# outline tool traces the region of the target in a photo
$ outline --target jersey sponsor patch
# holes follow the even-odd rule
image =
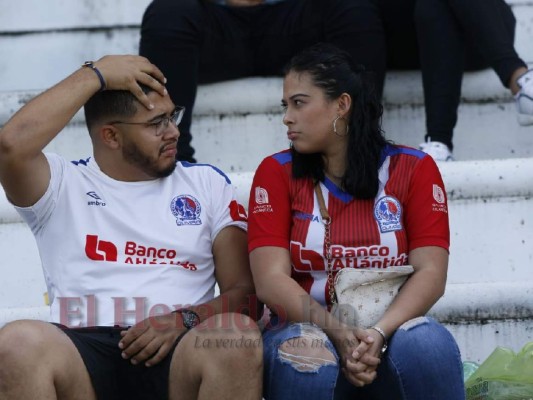
[[[267,190],[259,186],[257,186],[254,191],[255,195],[255,205],[251,213],[256,213],[273,212],[272,206],[269,202],[269,196]]]
[[[297,219],[302,220],[308,220],[312,222],[316,222],[321,223],[322,221],[320,217],[316,215],[314,215],[310,213],[306,213],[297,211],[297,212],[294,213],[294,217]]]
[[[433,184],[433,197],[436,202],[432,204],[432,211],[439,212],[448,213],[447,208],[445,195],[444,191],[439,185],[435,184]]]
[[[383,196],[375,204],[374,211],[374,215],[377,222],[382,233],[401,230],[402,229],[401,220],[401,216],[402,210],[400,202],[395,198],[391,196]]]
[[[433,196],[436,201],[441,204],[442,204],[445,202],[445,198],[443,189],[439,186],[436,184],[434,184],[433,187]]]
[[[258,187],[255,188],[255,200],[257,204],[268,204],[269,202],[268,192],[263,188],[258,186]]]
[[[88,258],[95,261],[102,261],[117,262],[117,247],[111,242],[100,240],[97,235],[86,235],[86,240],[85,251]]]
[[[98,235],[88,234],[86,236],[85,253],[90,260],[97,261],[118,262],[126,264],[145,265],[162,265],[167,264],[179,266],[187,270],[194,271],[198,269],[196,265],[187,260],[182,259],[176,250],[145,245],[131,241],[125,241],[124,250],[119,252],[119,246],[109,241],[101,240]]]
[[[177,225],[179,226],[186,225],[200,225],[201,223],[200,215],[201,211],[201,206],[197,199],[190,195],[179,195],[174,198],[171,202],[170,208],[173,215],[175,216]]]
[[[345,268],[378,268],[383,269],[407,264],[408,258],[407,254],[403,253],[397,255],[391,254],[391,249],[387,246],[376,245],[370,246],[352,247],[348,247],[337,245],[331,245],[332,265],[332,270],[339,270]],[[327,262],[322,255],[310,249],[306,249],[302,243],[295,241],[291,241],[290,246],[291,262],[295,271],[300,272],[326,271]]]

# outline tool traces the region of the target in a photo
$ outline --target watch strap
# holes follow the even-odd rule
[[[200,322],[200,318],[198,314],[194,311],[190,309],[188,309],[182,308],[184,309],[179,309],[172,312],[175,313],[180,313],[182,317],[182,322],[184,327],[188,330],[189,330],[197,326]]]

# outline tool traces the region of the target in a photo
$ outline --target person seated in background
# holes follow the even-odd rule
[[[167,88],[173,101],[186,107],[186,111],[180,128],[181,132],[178,159],[194,162],[194,150],[191,144],[191,118],[198,84],[202,84],[253,76],[281,76],[283,67],[296,52],[319,41],[328,41],[347,51],[369,69],[376,73],[376,91],[381,94],[385,69],[385,37],[377,6],[373,0],[153,0],[146,9],[142,21],[139,53],[157,65],[168,78]]]
[[[263,333],[264,359],[264,399],[322,400],[327,399],[464,399],[464,388],[460,353],[454,338],[442,325],[425,315],[444,293],[448,266],[449,226],[445,188],[435,161],[422,151],[388,143],[383,137],[381,128],[382,106],[373,92],[367,75],[346,52],[327,44],[318,44],[296,55],[287,66],[283,84],[284,122],[291,148],[264,159],[256,171],[250,192],[248,247],[252,272],[258,297],[273,313]],[[365,263],[380,269],[409,264],[415,269],[390,306],[373,327],[350,326],[336,318],[330,309],[335,301],[333,283],[338,270],[351,267],[365,268]]]
[[[227,399],[261,399],[262,350],[260,333],[254,320],[240,312],[253,312],[256,303],[246,247],[246,212],[237,201],[230,180],[217,168],[176,162],[178,127],[185,109],[174,105],[162,83],[165,79],[161,71],[143,56],[105,56],[96,62],[88,62],[61,82],[30,101],[8,121],[0,132],[0,181],[10,201],[30,227],[37,241],[51,304],[51,323],[40,321],[14,321],[0,329],[0,398],[5,399]],[[58,135],[83,105],[93,148],[93,157],[70,163],[57,154],[43,154],[43,148]],[[219,284],[220,296],[214,297],[215,282]]]
[[[514,47],[515,18],[509,5],[503,0],[378,0],[387,40],[387,69],[421,69],[425,103],[426,125],[425,142],[420,145],[421,149],[431,155],[436,161],[453,161],[453,134],[457,119],[457,112],[460,101],[462,76],[464,71],[480,70],[489,66],[496,72],[501,82],[515,97],[519,120],[522,125],[533,124],[533,71],[527,69],[527,65],[518,55]]]

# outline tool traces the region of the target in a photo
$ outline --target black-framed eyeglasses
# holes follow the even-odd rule
[[[185,107],[181,106],[176,106],[174,110],[169,117],[163,116],[157,117],[153,120],[145,122],[136,122],[114,121],[108,123],[109,125],[118,124],[139,125],[143,125],[147,127],[154,127],[155,131],[155,136],[161,136],[165,131],[168,127],[171,122],[177,128],[182,119],[185,111]]]

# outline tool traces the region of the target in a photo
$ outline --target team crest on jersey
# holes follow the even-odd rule
[[[401,219],[401,215],[402,211],[400,203],[397,199],[391,196],[384,196],[377,201],[375,205],[374,212],[375,218],[379,225],[380,231],[383,233],[394,231],[402,230]]]
[[[175,216],[177,225],[179,226],[186,225],[200,225],[201,223],[200,215],[201,211],[201,207],[200,204],[196,198],[190,195],[179,195],[174,198],[171,203],[170,208],[173,215]]]

